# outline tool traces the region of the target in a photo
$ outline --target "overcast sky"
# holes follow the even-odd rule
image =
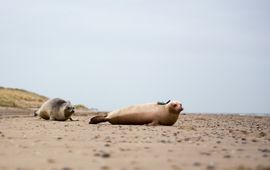
[[[32,1],[10,0],[0,2],[0,86],[21,88],[41,94],[51,98],[58,97],[69,100],[75,104],[81,103],[102,110],[111,110],[134,104],[161,101],[172,99],[182,101],[186,112],[270,113],[270,1],[229,0],[219,1],[176,1],[140,0],[72,1],[62,0]]]

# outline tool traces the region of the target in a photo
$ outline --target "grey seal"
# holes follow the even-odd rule
[[[54,99],[50,99],[43,103],[41,107],[39,108],[37,112],[35,112],[35,116],[38,116],[44,119],[49,120],[65,121],[68,119],[72,120],[71,115],[75,112],[74,107],[71,103],[70,101],[66,101],[62,99],[58,98],[52,98]]]

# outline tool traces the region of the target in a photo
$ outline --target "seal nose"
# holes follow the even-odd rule
[[[184,109],[182,106],[181,102],[179,105],[180,107],[180,111],[183,111]]]

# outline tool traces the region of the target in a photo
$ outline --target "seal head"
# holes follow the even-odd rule
[[[76,111],[74,111],[75,109],[73,105],[72,105],[70,101],[69,101],[65,104],[64,109],[64,114],[67,119],[71,117],[70,116]]]
[[[178,101],[172,101],[167,104],[168,109],[170,112],[171,113],[181,114],[179,113],[185,109],[183,108],[181,103]]]

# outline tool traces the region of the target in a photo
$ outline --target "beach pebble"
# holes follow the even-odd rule
[[[263,154],[262,157],[267,158],[269,156],[267,154]]]
[[[194,161],[193,166],[201,166],[201,163],[199,162],[195,162]]]
[[[238,148],[237,151],[244,151],[244,149],[240,148]]]
[[[99,169],[104,170],[109,170],[111,168],[108,166],[103,166]]]
[[[261,131],[258,135],[258,137],[262,137],[266,136],[266,133],[262,132]]]
[[[94,156],[98,157],[99,155],[100,157],[100,153],[95,153]]]
[[[215,168],[215,166],[213,165],[207,165],[206,169],[209,170],[214,170]]]
[[[257,140],[255,139],[250,140],[253,142],[257,142]]]
[[[62,170],[71,170],[73,169],[69,167],[66,167],[62,168]]]
[[[103,145],[106,147],[110,147],[110,144],[106,143],[108,144]]]
[[[231,155],[224,155],[224,158],[231,158]]]
[[[3,132],[0,131],[1,137],[5,137],[5,134],[4,136]]]
[[[95,137],[94,135],[94,139],[96,139],[100,138],[100,135],[96,135]]]
[[[166,141],[164,140],[160,140],[161,143],[166,143]]]
[[[246,135],[248,134],[248,132],[244,130],[241,130],[242,133]]]
[[[181,170],[181,168],[180,167],[176,165],[173,165],[171,166],[173,170]]]
[[[188,138],[184,138],[184,141],[190,141],[190,138],[186,137]]]
[[[48,159],[47,162],[52,164],[56,162],[55,161],[54,159]]]
[[[270,149],[258,149],[258,151],[260,151],[264,153],[270,153]]]
[[[211,156],[211,153],[205,152],[200,152],[200,155]]]
[[[103,152],[101,154],[102,159],[103,158],[109,158],[111,155],[109,153]]]

